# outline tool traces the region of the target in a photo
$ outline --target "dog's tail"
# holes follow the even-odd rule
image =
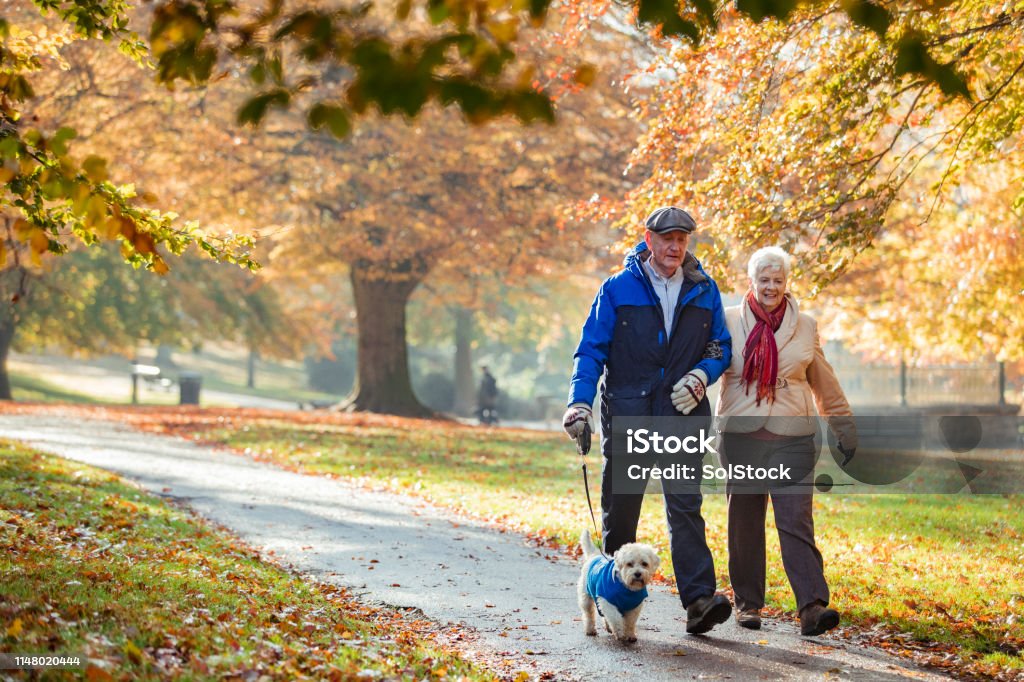
[[[580,541],[580,545],[584,555],[584,558],[587,559],[600,553],[599,551],[593,543],[588,529],[584,529],[581,534]]]

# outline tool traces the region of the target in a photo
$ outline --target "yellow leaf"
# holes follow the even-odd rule
[[[528,682],[530,679],[529,673],[525,671],[519,671],[514,678],[514,682]]]
[[[499,43],[511,43],[517,38],[519,20],[515,18],[502,21],[493,21],[487,22],[487,27],[491,33]]]
[[[40,254],[48,250],[49,244],[49,239],[45,231],[41,229],[36,229],[32,234],[30,240],[30,247],[33,252]]]
[[[135,643],[130,640],[125,642],[122,648],[123,653],[134,663],[139,664],[142,660],[142,652]]]
[[[594,82],[597,72],[595,66],[588,64],[581,64],[576,70],[574,74],[574,80],[584,86],[589,86]]]
[[[16,618],[13,622],[7,629],[7,635],[12,637],[16,637],[20,635],[23,630],[23,626],[21,618]]]
[[[14,224],[14,230],[17,236],[20,241],[27,241],[36,227],[23,218],[18,218]]]
[[[107,161],[101,157],[94,155],[90,155],[82,162],[82,168],[86,175],[92,182],[99,183],[108,180]]]
[[[100,197],[94,195],[88,200],[86,214],[84,220],[86,228],[94,229],[103,223],[107,215],[107,210],[105,201]]]
[[[169,272],[169,268],[164,260],[158,256],[154,256],[151,267],[153,271],[160,275],[165,275]]]

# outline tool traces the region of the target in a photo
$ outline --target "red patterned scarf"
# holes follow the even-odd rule
[[[788,304],[785,298],[774,311],[769,312],[757,301],[753,291],[748,291],[745,301],[756,319],[755,325],[747,338],[743,352],[744,362],[742,374],[748,395],[751,382],[757,381],[756,400],[758,406],[764,398],[774,403],[776,395],[776,386],[778,371],[778,351],[774,335],[781,325]]]

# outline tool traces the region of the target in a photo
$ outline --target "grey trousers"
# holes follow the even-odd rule
[[[779,537],[783,564],[799,609],[816,602],[828,605],[830,595],[824,576],[822,556],[815,543],[812,511],[813,489],[811,485],[791,486],[769,486],[741,481],[729,481],[727,485],[729,572],[737,610],[761,609],[765,602],[765,528],[767,504],[770,496]],[[772,440],[757,439],[741,434],[725,433],[722,443],[721,452],[724,463],[768,467],[783,463],[808,474],[807,483],[811,479],[816,452],[812,436]]]

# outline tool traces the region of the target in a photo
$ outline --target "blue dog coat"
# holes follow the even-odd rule
[[[587,567],[587,578],[586,587],[588,595],[597,603],[597,598],[601,597],[616,607],[621,614],[635,609],[649,596],[646,588],[634,591],[629,589],[620,579],[615,570],[614,562],[610,559],[600,555],[591,559]]]

